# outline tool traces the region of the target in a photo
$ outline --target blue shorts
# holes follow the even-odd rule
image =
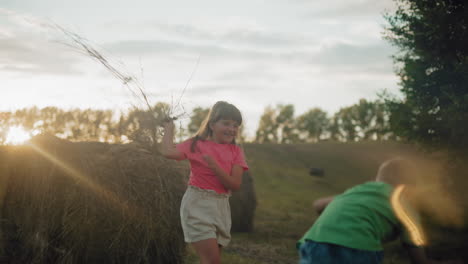
[[[358,264],[381,264],[383,259],[383,251],[371,251],[354,249],[333,244],[316,242],[307,240],[299,248],[300,259],[299,264],[335,264],[339,263]]]

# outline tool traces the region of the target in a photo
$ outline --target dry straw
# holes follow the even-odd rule
[[[254,219],[257,202],[253,179],[249,171],[245,171],[243,175],[242,184],[240,190],[236,192],[234,192],[230,199],[231,210],[232,220],[232,225],[231,230],[234,232],[252,232],[254,229]]]
[[[0,146],[1,163],[0,170],[2,220],[1,224],[2,236],[1,245],[3,261],[9,263],[182,263],[185,252],[185,247],[179,222],[179,207],[185,184],[187,172],[185,167],[144,150],[132,144],[120,145],[92,142],[73,143],[52,137],[43,136],[35,138],[30,146]]]
[[[157,113],[150,102],[144,87],[137,77],[126,70],[123,63],[118,63],[105,56],[103,52],[98,50],[90,41],[76,33],[61,26],[55,23],[49,23],[48,27],[56,30],[64,35],[65,39],[61,40],[60,42],[78,52],[87,56],[103,65],[108,72],[109,72],[124,85],[137,100],[144,105],[153,120],[151,123],[156,124],[150,133],[152,138],[152,142],[158,142],[158,134],[156,131],[157,127],[162,125],[162,123],[168,120],[176,120],[186,115],[183,105],[181,104],[181,100],[198,66],[200,58],[198,58],[197,63],[194,69],[186,83],[176,103],[172,102],[168,108],[164,109],[165,113]],[[138,109],[143,108],[136,104],[133,108]],[[179,111],[176,109],[182,109]]]

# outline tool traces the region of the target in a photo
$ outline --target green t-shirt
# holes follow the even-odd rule
[[[336,196],[323,212],[313,225],[298,243],[298,245],[307,240],[318,242],[330,243],[356,249],[376,251],[382,250],[382,243],[388,241],[396,239],[400,233],[402,228],[392,209],[390,202],[390,198],[393,188],[391,185],[381,182],[368,182],[349,189],[341,195]]]

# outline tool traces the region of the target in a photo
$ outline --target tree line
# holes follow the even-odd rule
[[[290,143],[317,142],[323,140],[329,140],[345,142],[349,142],[367,140],[381,140],[396,139],[396,136],[391,131],[389,124],[390,117],[384,103],[379,100],[373,101],[368,101],[362,98],[358,103],[350,106],[341,108],[338,112],[329,117],[327,113],[319,108],[313,108],[295,118],[295,110],[293,104],[279,105],[275,107],[267,107],[260,119],[254,142],[263,143]]]
[[[11,112],[0,112],[0,144],[5,144],[10,127],[21,127],[26,131],[34,133],[41,133],[54,135],[61,138],[76,141],[96,141],[116,143],[124,143],[135,141],[146,143],[152,143],[159,132],[158,124],[165,115],[169,106],[164,103],[158,103],[150,110],[133,109],[126,113],[118,113],[112,110],[78,109],[65,110],[55,107],[47,107],[40,109],[36,107],[25,108]]]
[[[36,107],[26,108],[11,112],[0,112],[0,144],[5,142],[9,127],[19,126],[28,131],[51,134],[66,139],[74,141],[97,141],[117,143],[125,143],[131,141],[136,141],[150,144],[160,136],[162,119],[171,107],[167,104],[161,102],[154,105],[151,110],[132,109],[126,113],[121,113],[111,110],[77,109],[65,110],[55,107],[47,107],[40,109]],[[242,126],[239,133],[241,141],[251,141],[259,143],[286,143],[317,142],[323,140],[351,141],[395,139],[389,128],[388,114],[383,103],[379,101],[369,101],[362,99],[357,104],[341,109],[331,117],[320,108],[313,108],[301,115],[295,117],[294,104],[270,106],[266,107],[262,115],[254,138],[247,140]],[[179,126],[177,136],[181,139],[194,136],[210,108],[197,107],[192,110],[189,121],[185,127]]]

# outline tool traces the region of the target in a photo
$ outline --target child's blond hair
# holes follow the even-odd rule
[[[417,171],[414,164],[409,160],[401,157],[397,157],[386,161],[380,166],[376,177],[376,181],[385,182],[394,186],[402,184],[415,184],[417,180],[417,174],[416,176]]]

